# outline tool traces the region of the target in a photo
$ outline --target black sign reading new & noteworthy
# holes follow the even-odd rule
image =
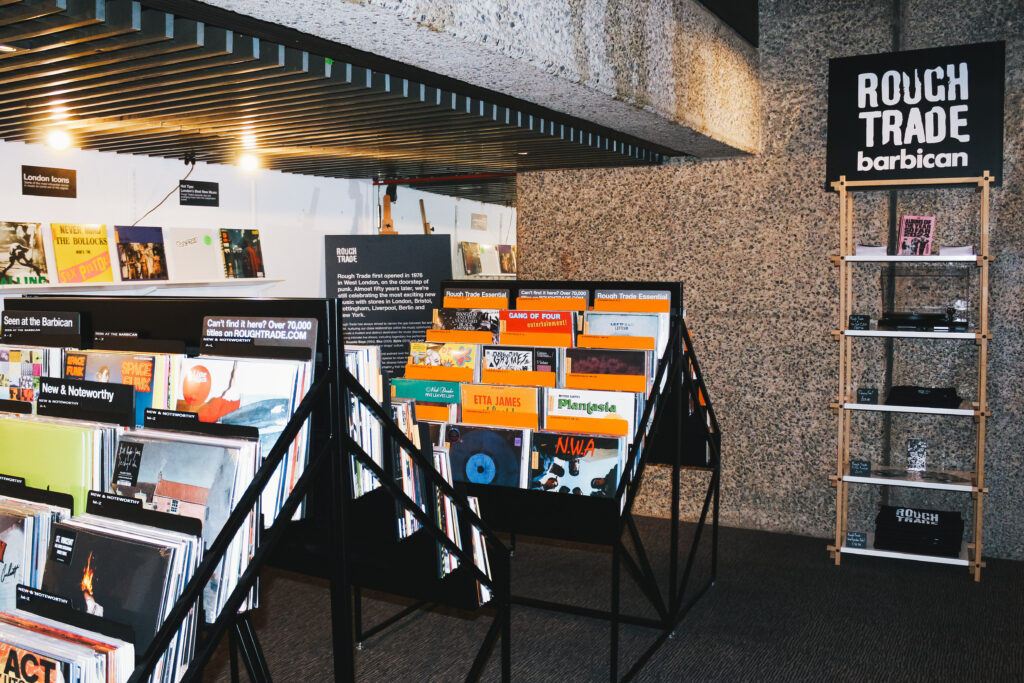
[[[1001,184],[1002,168],[1004,80],[1004,42],[995,42],[833,59],[829,63],[827,160],[826,185],[843,177],[855,181],[976,177],[987,171],[994,176],[994,185]]]

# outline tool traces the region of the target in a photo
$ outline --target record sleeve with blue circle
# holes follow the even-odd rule
[[[528,453],[528,430],[520,429],[453,424],[448,426],[445,439],[449,445],[453,479],[460,482],[517,487],[524,487],[523,476],[525,472],[523,461]]]

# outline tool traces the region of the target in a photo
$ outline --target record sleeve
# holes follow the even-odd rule
[[[43,235],[39,223],[8,221],[0,221],[0,285],[23,285],[49,284],[49,279]]]
[[[529,483],[529,489],[594,496],[612,497],[616,489],[625,454],[625,438],[536,431],[532,436]]]
[[[136,281],[167,280],[169,276],[165,251],[163,231],[160,227],[126,226],[115,226],[115,237],[122,281]]]
[[[189,282],[216,281],[225,279],[225,270],[220,246],[220,236],[218,230],[204,229],[169,228],[164,231],[166,250],[169,268],[175,280]]]
[[[0,398],[21,401],[35,402],[38,396],[40,380],[46,373],[46,366],[44,362],[45,352],[41,349],[20,348],[5,346],[0,346]]]
[[[220,234],[225,276],[230,279],[236,279],[261,278],[265,277],[264,264],[259,230],[221,229]]]
[[[55,261],[59,283],[113,282],[113,275],[106,224],[74,224],[52,223],[51,227]]]
[[[518,429],[474,426],[459,424],[449,424],[444,436],[448,445],[454,481],[467,483],[496,485],[522,488],[525,483],[524,457],[528,446],[528,430]]]

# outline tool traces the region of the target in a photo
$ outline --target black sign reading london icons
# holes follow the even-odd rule
[[[871,465],[870,461],[860,460],[850,460],[850,476],[859,476],[864,477],[871,476]]]
[[[848,330],[868,330],[870,327],[870,316],[868,315],[853,314],[849,316]]]
[[[179,204],[182,206],[194,206],[215,207],[219,207],[219,184],[215,182],[180,180],[178,193],[179,197]]]
[[[77,348],[81,346],[80,314],[75,312],[28,311],[19,310],[4,310],[0,318],[0,342],[8,344],[20,344],[44,346],[66,346]]]
[[[867,549],[867,534],[863,532],[847,532],[846,537],[846,542],[845,544],[847,548],[858,548]]]
[[[981,176],[986,170],[993,175],[995,186],[1002,182],[1004,79],[1005,43],[994,42],[833,59],[829,63],[827,161],[826,184],[839,180],[840,176],[856,181],[966,177]]]
[[[37,408],[38,415],[88,420],[116,424],[129,427],[135,427],[134,387],[128,385],[80,380],[49,378],[40,378]]]
[[[22,195],[29,195],[51,197],[76,198],[77,194],[76,171],[72,169],[21,165]]]
[[[878,404],[878,388],[857,388],[856,401],[859,404]]]

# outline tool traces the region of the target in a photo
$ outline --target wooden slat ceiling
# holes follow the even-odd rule
[[[126,0],[0,0],[0,140],[42,142],[55,126],[69,131],[77,148],[175,158],[194,152],[198,161],[234,164],[243,151],[257,152],[263,166],[286,172],[344,178],[408,178],[661,163],[663,155],[634,140],[627,140],[607,130],[581,126],[474,95],[466,95],[238,33]],[[467,183],[457,187],[471,196],[477,184],[491,198],[502,185],[514,195],[514,183]]]

